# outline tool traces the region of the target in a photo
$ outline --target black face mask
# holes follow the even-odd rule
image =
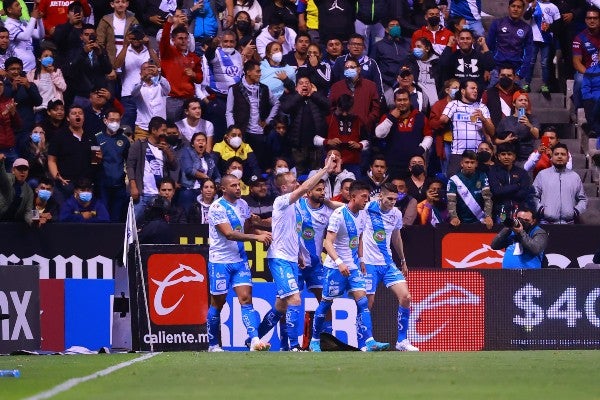
[[[416,177],[419,176],[425,172],[425,170],[424,166],[419,164],[416,164],[411,167],[411,174]]]
[[[280,37],[282,33],[283,32],[279,30],[275,30],[274,32],[273,30],[272,36],[276,39]]]
[[[477,159],[479,163],[485,163],[489,161],[490,161],[492,154],[486,151],[482,151],[477,153]]]
[[[439,26],[440,22],[440,17],[434,16],[429,18],[428,17],[427,21],[430,27],[435,27]]]
[[[174,135],[167,135],[166,140],[166,142],[170,145],[174,147],[178,145],[179,145],[180,141],[179,137]]]
[[[501,88],[505,89],[505,90],[509,88],[513,84],[513,80],[511,78],[505,77],[501,77],[498,82]]]
[[[250,22],[248,21],[237,21],[236,24],[236,26],[240,31],[245,32],[249,29],[250,25]]]

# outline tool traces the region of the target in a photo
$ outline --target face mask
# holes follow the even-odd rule
[[[425,53],[423,49],[419,48],[414,48],[413,51],[413,55],[417,58],[419,59],[422,58]]]
[[[271,59],[276,63],[280,63],[282,60],[283,55],[282,52],[276,52],[271,55]]]
[[[229,144],[232,148],[236,149],[240,147],[242,143],[242,141],[241,137],[237,136],[229,139]]]
[[[109,130],[112,132],[116,132],[120,127],[120,123],[115,121],[111,121],[113,122],[108,122],[106,125],[108,130]]]
[[[401,201],[406,197],[406,193],[398,192],[397,197],[397,201]]]
[[[498,82],[501,88],[506,89],[510,88],[511,84],[512,86],[513,81],[511,78],[505,77],[501,77]]]
[[[401,27],[399,26],[394,26],[389,29],[389,33],[392,38],[400,38],[401,36]]]
[[[283,174],[289,172],[289,169],[285,167],[279,167],[277,168],[276,169],[276,175]]]
[[[478,162],[483,163],[484,163],[488,162],[491,158],[492,154],[486,151],[482,151],[477,153],[477,158]]]
[[[169,145],[174,147],[178,145],[179,145],[180,141],[179,137],[175,135],[167,135],[166,140],[166,141]]]
[[[79,193],[79,199],[83,202],[90,202],[92,199],[92,192],[84,191],[83,191]]]
[[[463,25],[459,28],[462,30],[468,29],[469,26],[467,25]]]
[[[235,51],[235,48],[222,48],[223,52],[229,55],[233,55]]]
[[[230,171],[230,174],[234,176],[238,179],[241,179],[243,174],[242,170],[237,169]]]
[[[41,142],[41,137],[40,133],[35,132],[31,134],[31,139],[33,143],[37,144]]]
[[[250,22],[248,21],[238,21],[236,22],[236,26],[240,31],[244,32],[248,30],[250,26]]]
[[[282,31],[278,30],[277,30],[273,32],[272,36],[276,39],[280,37],[282,33]]]
[[[45,67],[47,67],[53,64],[54,60],[53,57],[49,56],[46,56],[40,60],[41,65]]]
[[[440,22],[440,17],[434,16],[429,18],[428,17],[427,21],[430,27],[435,27],[439,26]]]
[[[50,198],[52,194],[52,192],[48,190],[42,189],[41,188],[38,192],[38,198],[43,201],[48,201]]]
[[[457,88],[453,88],[451,89],[450,90],[450,97],[453,99],[457,98],[456,97],[456,95],[459,89]]]
[[[357,77],[358,73],[356,70],[357,69],[346,69],[345,68],[344,73],[345,78],[352,80],[353,80]]]
[[[158,85],[160,81],[160,75],[155,76],[151,77],[151,79],[152,85]]]
[[[424,173],[425,171],[424,165],[416,164],[411,167],[411,174],[416,177]]]

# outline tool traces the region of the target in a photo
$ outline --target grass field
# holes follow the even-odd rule
[[[431,399],[600,399],[600,351],[534,351],[508,352],[428,353],[401,353],[395,352],[373,353],[334,352],[326,353],[162,353],[109,374],[80,384],[51,398],[65,399],[309,399]],[[0,378],[0,400],[22,399],[48,390],[71,378],[82,377],[114,365],[140,357],[135,354],[111,355],[43,356],[20,356],[0,357],[0,369],[21,369],[21,378]]]

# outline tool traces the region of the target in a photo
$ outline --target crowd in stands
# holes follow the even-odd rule
[[[167,201],[169,223],[205,223],[208,207],[219,195],[221,175],[231,174],[243,180],[242,192],[251,208],[253,225],[269,227],[277,173],[294,171],[299,178],[310,176],[330,151],[343,161],[325,179],[327,197],[348,202],[348,185],[355,179],[367,182],[374,198],[386,181],[398,187],[398,202],[406,225],[421,225],[482,223],[490,228],[520,207],[530,207],[544,223],[576,223],[587,204],[580,176],[571,169],[570,152],[558,139],[559,128],[541,124],[529,92],[536,91],[549,99],[558,79],[575,79],[574,106],[585,108],[590,138],[600,132],[600,10],[585,0],[508,0],[506,12],[484,29],[480,0],[385,0],[152,0],[70,1],[38,0],[29,10],[22,0],[4,0],[0,49],[0,219],[39,225],[58,222],[124,222],[130,196],[140,222],[159,196]],[[559,49],[567,67],[558,78],[551,63]],[[531,87],[536,60],[541,64],[542,87]]]

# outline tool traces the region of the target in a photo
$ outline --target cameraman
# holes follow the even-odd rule
[[[548,233],[539,227],[532,211],[526,208],[522,207],[516,213],[515,218],[507,217],[504,221],[505,226],[492,241],[491,248],[495,250],[506,248],[503,260],[503,268],[510,269],[537,269],[541,268],[544,255],[544,251],[547,245],[548,237]]]

